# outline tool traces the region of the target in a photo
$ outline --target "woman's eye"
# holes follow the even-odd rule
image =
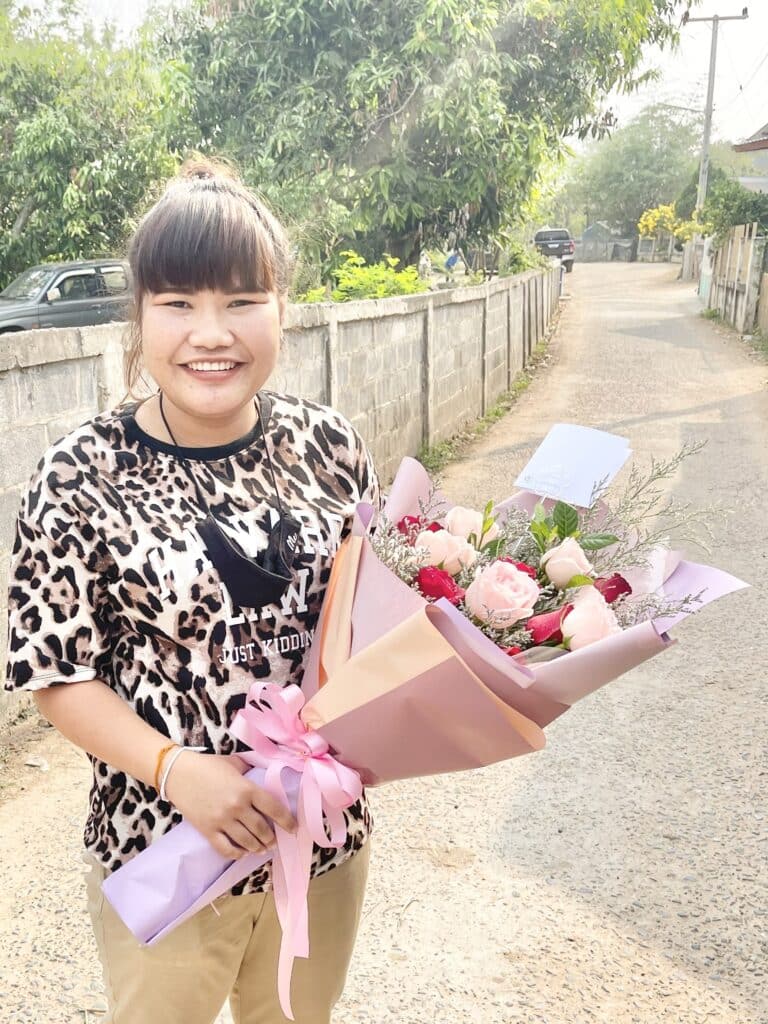
[[[172,300],[164,303],[164,305],[176,308],[184,308],[188,306],[188,303],[184,300]]]
[[[246,299],[240,299],[238,300],[234,300],[230,305],[235,307],[240,306],[245,306],[249,305],[254,304],[254,300]]]

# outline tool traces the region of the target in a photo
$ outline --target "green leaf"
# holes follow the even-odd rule
[[[550,528],[545,523],[537,522],[530,522],[529,531],[535,542],[540,552],[543,553],[547,550],[548,544],[551,534]]]
[[[593,585],[595,581],[590,577],[585,575],[577,574],[570,579],[567,584],[565,589],[570,589],[584,586]]]
[[[608,547],[619,542],[619,538],[611,534],[589,534],[580,538],[579,543],[583,550],[588,551],[593,551]]]
[[[485,544],[484,544],[481,550],[485,553],[488,553],[493,558],[497,558],[504,553],[506,542],[503,538],[498,538]]]
[[[532,523],[543,523],[546,521],[547,515],[543,504],[538,503],[535,507],[532,519]]]
[[[579,523],[579,518],[577,510],[570,505],[564,502],[558,501],[554,507],[552,518],[561,540],[571,536],[578,531]]]

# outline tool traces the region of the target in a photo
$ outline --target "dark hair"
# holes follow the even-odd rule
[[[169,182],[163,195],[142,219],[130,243],[129,256],[134,288],[134,312],[124,363],[126,384],[130,396],[141,375],[141,309],[145,294],[180,288],[193,290],[242,288],[258,291],[273,291],[282,296],[289,288],[292,260],[286,232],[260,197],[241,182],[229,166],[203,158],[193,158],[184,164],[176,177]]]

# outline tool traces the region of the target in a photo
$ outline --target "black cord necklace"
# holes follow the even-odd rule
[[[177,456],[179,462],[195,488],[201,510],[205,513],[205,518],[197,522],[197,530],[205,544],[207,552],[229,592],[233,602],[241,608],[259,608],[278,602],[293,580],[292,567],[298,544],[300,525],[297,520],[285,513],[278,487],[258,400],[254,399],[262,435],[267,462],[280,516],[269,534],[267,547],[255,557],[248,557],[238,543],[226,534],[210,510],[197,480],[191,471],[188,458]],[[174,445],[179,446],[168,424],[163,407],[163,396],[161,391],[159,401],[161,417]]]

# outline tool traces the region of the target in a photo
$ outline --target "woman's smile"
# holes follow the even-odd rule
[[[223,381],[233,378],[244,364],[235,361],[227,360],[210,361],[202,360],[196,360],[181,365],[195,379],[212,382]]]

